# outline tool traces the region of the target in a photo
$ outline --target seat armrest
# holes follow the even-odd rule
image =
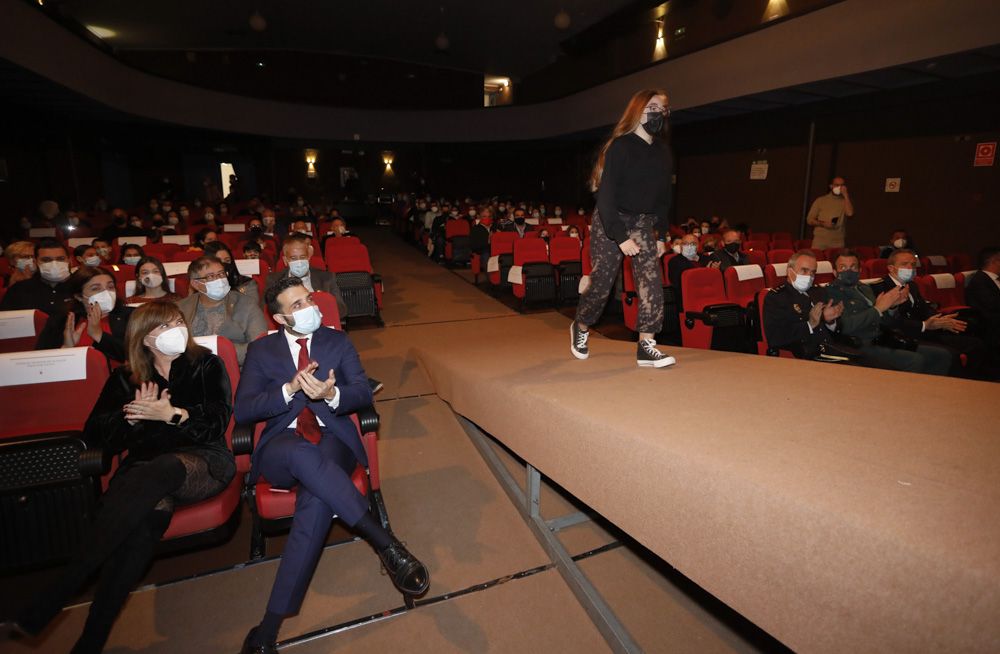
[[[235,455],[242,455],[253,453],[254,428],[254,424],[235,424],[232,435],[232,450]]]
[[[107,450],[100,448],[89,448],[80,452],[78,462],[78,468],[81,475],[85,477],[97,477],[102,476],[110,471],[111,457]]]
[[[377,432],[380,425],[380,416],[372,405],[358,411],[357,416],[362,434],[370,432]]]

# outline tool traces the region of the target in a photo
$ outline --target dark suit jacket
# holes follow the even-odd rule
[[[814,303],[826,300],[824,289],[813,287],[805,296],[790,284],[785,283],[770,291],[764,300],[764,309],[763,316],[765,333],[770,348],[790,350],[796,358],[815,358],[820,352],[820,344],[833,342],[832,333],[822,322],[810,333],[808,323],[809,312]]]
[[[334,273],[310,267],[310,280],[314,291],[323,291],[329,293],[335,297],[342,322],[346,319],[348,308],[342,296]],[[284,277],[291,275],[290,271],[286,269],[281,271],[276,271],[269,274],[266,279],[266,287],[269,287]]]
[[[129,318],[134,309],[119,303],[108,315],[108,321],[111,332],[103,335],[100,342],[93,343],[93,347],[104,354],[108,359],[118,362],[124,362],[127,358],[127,354],[125,342],[125,334]],[[63,340],[63,334],[69,310],[74,312],[77,322],[86,319],[86,310],[80,302],[74,300],[60,311],[50,315],[37,340],[35,350],[62,348]]]
[[[296,375],[296,370],[284,332],[281,330],[255,341],[249,345],[236,396],[236,419],[239,424],[267,421],[262,436],[252,455],[252,479],[257,478],[259,457],[266,456],[266,444],[276,435],[284,431],[307,405],[323,424],[323,434],[337,437],[350,448],[359,462],[367,466],[367,458],[356,428],[348,415],[372,404],[373,395],[356,350],[343,332],[327,328],[321,328],[314,332],[310,348],[310,359],[320,364],[314,376],[325,380],[329,370],[333,369],[340,394],[339,406],[334,413],[324,400],[311,401],[302,390],[295,394],[289,404],[285,403],[282,386]]]
[[[965,292],[966,303],[980,314],[984,321],[987,340],[992,343],[1000,343],[1000,289],[992,279],[981,270],[975,273],[968,282]]]
[[[911,280],[907,285],[912,298],[885,313],[890,319],[884,326],[901,330],[906,337],[915,338],[921,337],[923,321],[937,313],[934,309],[922,296],[915,281]],[[875,298],[881,293],[894,288],[896,283],[887,274],[882,280],[871,286]]]
[[[721,248],[714,251],[709,258],[709,262],[719,262],[719,266],[720,272],[724,272],[728,267],[736,265],[746,265],[749,261],[747,254],[741,251],[734,256]]]

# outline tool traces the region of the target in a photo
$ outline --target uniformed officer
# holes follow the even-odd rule
[[[877,298],[869,285],[860,283],[860,257],[855,253],[848,250],[840,253],[834,263],[837,277],[827,289],[827,296],[832,301],[842,302],[844,308],[839,325],[841,334],[856,339],[856,345],[865,355],[864,365],[896,370],[946,375],[951,365],[951,354],[946,349],[930,345],[921,345],[914,351],[889,347],[876,343],[886,326],[892,325],[893,319],[889,314],[891,310],[907,300],[905,287],[892,288],[880,293]]]
[[[837,330],[837,322],[844,310],[843,304],[827,301],[824,289],[812,288],[817,266],[817,260],[810,250],[800,250],[790,258],[787,269],[787,282],[770,291],[766,298],[764,306],[764,328],[770,348],[790,350],[796,358],[816,358],[825,349],[833,344],[832,334]]]

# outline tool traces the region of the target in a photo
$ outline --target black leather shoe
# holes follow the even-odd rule
[[[383,549],[377,552],[385,568],[397,589],[404,594],[415,596],[419,596],[425,593],[429,587],[429,574],[425,566],[409,552],[399,540],[393,539],[392,543]]]
[[[277,654],[276,643],[270,643],[261,645],[255,644],[258,627],[253,627],[248,633],[243,643],[240,654]]]

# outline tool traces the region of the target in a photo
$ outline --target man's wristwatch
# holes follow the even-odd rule
[[[179,409],[175,407],[173,415],[168,422],[172,425],[177,426],[179,425],[181,420],[183,416],[183,412]]]

